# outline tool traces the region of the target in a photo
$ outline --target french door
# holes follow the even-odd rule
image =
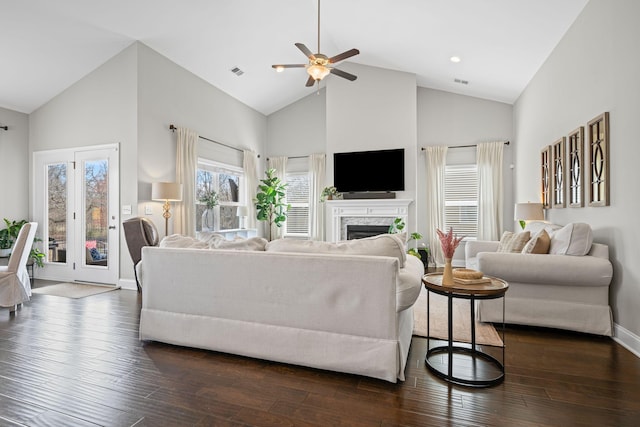
[[[33,216],[39,224],[40,245],[45,257],[45,267],[37,275],[43,279],[113,284],[117,284],[119,273],[119,217],[118,213],[119,187],[119,147],[114,145],[65,150],[58,150],[34,153],[34,209]]]

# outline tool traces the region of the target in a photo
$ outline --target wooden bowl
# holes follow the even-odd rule
[[[462,268],[455,268],[457,269],[453,269],[453,276],[454,278],[465,279],[469,280],[470,279],[479,279],[483,278],[483,274],[482,272],[470,269]]]

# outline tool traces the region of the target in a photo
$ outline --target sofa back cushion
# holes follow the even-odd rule
[[[593,241],[593,237],[591,228],[588,224],[582,223],[569,223],[552,234],[551,239],[549,253],[552,254],[566,255],[583,256],[588,254],[591,248]]]
[[[224,239],[217,242],[212,248],[218,249],[233,250],[261,251],[264,251],[268,241],[261,237],[250,237],[252,238],[245,239],[241,238],[230,241]]]
[[[174,234],[164,237],[160,242],[159,247],[164,248],[184,248],[205,249],[209,249],[209,245],[205,242],[201,241],[189,236],[185,236],[178,234]]]
[[[365,255],[395,257],[398,259],[400,268],[404,268],[406,260],[406,254],[404,244],[399,236],[392,234],[383,234],[366,238],[342,241],[336,243],[310,240],[280,239],[269,242],[266,246],[266,251],[281,252],[314,253],[348,254],[349,255]]]
[[[526,231],[519,233],[514,233],[509,231],[505,231],[502,236],[498,247],[497,252],[520,253],[530,239],[530,232]]]

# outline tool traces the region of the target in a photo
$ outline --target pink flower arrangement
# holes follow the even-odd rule
[[[453,258],[454,253],[460,242],[463,240],[464,236],[458,237],[453,235],[453,229],[450,227],[447,233],[442,232],[440,229],[436,229],[439,238],[441,242],[442,250],[445,258]]]

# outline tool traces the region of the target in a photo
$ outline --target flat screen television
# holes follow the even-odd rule
[[[339,192],[386,192],[401,191],[405,190],[404,171],[404,149],[390,149],[386,150],[334,153],[334,185]]]

